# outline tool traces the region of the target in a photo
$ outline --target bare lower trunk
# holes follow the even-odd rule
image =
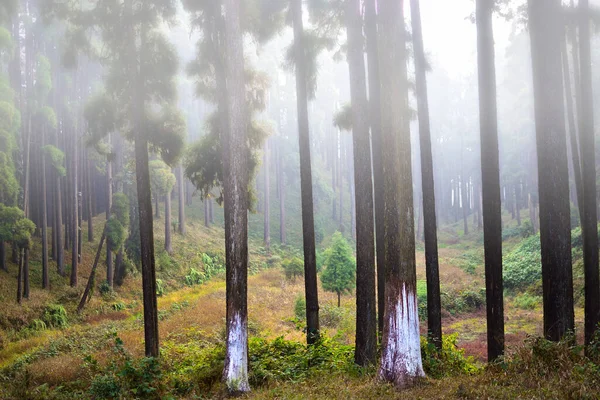
[[[205,227],[210,227],[210,212],[209,205],[210,201],[211,201],[209,197],[206,197],[204,200],[204,223]]]
[[[48,229],[47,222],[47,195],[45,155],[42,150],[41,165],[41,176],[42,182],[41,186],[42,192],[41,206],[42,230],[42,289],[49,289],[50,284],[49,277],[48,254],[48,242],[47,233]],[[45,128],[42,128],[42,144],[44,143],[45,137]]]
[[[270,148],[268,139],[265,143],[264,154],[264,221],[264,233],[263,237],[265,249],[269,255],[270,251],[271,237],[270,230]]]
[[[17,280],[17,301],[20,305],[23,297],[22,292],[22,287],[23,265],[23,254],[22,249],[19,249],[18,271]]]
[[[3,271],[8,272],[7,262],[6,257],[6,248],[5,243],[4,241],[0,241],[0,267]]]
[[[29,267],[29,259],[30,251],[29,247],[24,248],[23,269],[23,297],[28,299],[29,297],[30,291],[30,287],[29,274],[30,276]]]
[[[277,158],[278,168],[278,183],[279,205],[279,225],[280,227],[279,232],[280,244],[287,244],[286,226],[285,199],[285,195],[284,174],[282,168],[282,147],[280,145]]]
[[[418,314],[416,296],[416,272],[411,147],[408,105],[408,88],[406,64],[406,45],[403,6],[403,1],[391,0],[380,0],[378,3],[380,12],[380,46],[386,50],[385,56],[382,55],[380,67],[381,77],[381,115],[383,139],[384,187],[385,212],[384,229],[386,266],[385,277],[385,308],[381,360],[378,376],[384,381],[391,382],[398,388],[410,387],[419,378],[424,376],[421,357]]]
[[[226,90],[226,99],[228,119],[227,129],[222,133],[223,150],[226,264],[226,321],[227,333],[225,363],[222,377],[229,393],[234,394],[250,391],[248,380],[248,328],[247,289],[248,255],[248,150],[247,146],[248,124],[246,109],[244,75],[243,36],[240,21],[240,2],[235,0],[224,0],[225,15],[225,47],[226,61],[225,72],[227,85]]]
[[[89,279],[77,309],[78,315],[82,311],[85,305],[88,300],[89,295],[91,298],[90,292],[95,282],[95,278],[96,270],[101,253],[102,248],[106,237],[106,228],[102,234],[95,258],[94,263],[92,267]]]

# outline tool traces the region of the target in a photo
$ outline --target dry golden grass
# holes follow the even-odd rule
[[[43,359],[27,367],[27,370],[30,376],[32,384],[37,386],[43,384],[47,384],[51,386],[57,386],[65,382],[73,381],[79,378],[83,371],[81,359],[68,354],[62,354],[55,357]]]

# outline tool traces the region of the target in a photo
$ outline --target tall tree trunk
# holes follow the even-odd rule
[[[248,181],[247,177],[248,159],[247,137],[249,123],[246,112],[243,46],[243,35],[240,23],[240,0],[225,0],[225,70],[227,86],[226,97],[228,123],[222,137],[223,147],[225,227],[226,261],[226,321],[227,333],[225,363],[223,373],[223,379],[230,393],[236,394],[250,391],[248,380],[248,328],[247,290],[248,252]]]
[[[305,287],[307,327],[307,344],[314,344],[319,339],[319,310],[317,280],[313,201],[312,178],[310,147],[310,139],[308,125],[308,108],[307,74],[305,62],[307,56],[304,43],[304,33],[302,12],[302,0],[291,0],[291,12],[293,21],[296,82],[300,162],[301,186],[303,241],[304,253]]]
[[[575,120],[575,108],[574,110],[571,76],[568,53],[566,35],[564,35],[561,45],[563,76],[565,86],[566,112],[568,124],[569,147],[571,152],[572,170],[575,186],[576,197],[580,220],[583,221],[584,217],[583,212],[583,189],[579,146],[577,136],[577,128]],[[579,98],[579,90],[575,89],[575,93]],[[574,65],[574,69],[579,69],[579,65]],[[577,101],[578,105],[581,105],[581,101]]]
[[[6,255],[6,248],[5,243],[4,241],[0,241],[0,267],[3,271],[8,272],[7,262]]]
[[[521,217],[520,213],[521,203],[521,185],[519,181],[515,186],[515,209],[517,221],[517,225],[521,227]]]
[[[159,206],[160,197],[158,193],[158,192],[154,195],[155,205],[155,213],[154,217],[157,219],[160,219],[160,204]]]
[[[107,190],[106,209],[106,221],[110,218],[113,196],[113,171],[112,160],[109,158],[107,158],[106,163]],[[108,245],[106,251],[107,281],[110,288],[114,288],[114,271],[113,256],[112,251]],[[108,144],[112,152],[112,138],[110,133],[108,136]]]
[[[93,242],[94,238],[93,217],[94,214],[92,205],[93,205],[92,198],[93,200],[93,185],[91,181],[91,164],[88,153],[88,150],[86,150],[86,155],[85,176],[87,197],[86,198],[86,210],[88,227],[87,236],[88,242]]]
[[[374,194],[376,247],[377,281],[378,305],[378,324],[379,332],[383,331],[385,296],[384,298],[385,282],[384,217],[384,186],[382,150],[381,115],[381,100],[380,89],[378,37],[376,6],[376,0],[365,0],[365,30],[368,65],[369,93],[369,111],[371,131],[373,162],[373,176]]]
[[[23,251],[20,247],[18,250],[19,257],[18,264],[17,286],[17,303],[21,303],[23,296],[22,282],[23,270]]]
[[[277,157],[278,171],[278,181],[279,207],[279,225],[280,227],[279,234],[280,244],[287,244],[286,222],[285,201],[285,187],[282,156],[283,158],[282,152],[283,146],[279,145]]]
[[[186,234],[185,213],[185,205],[184,182],[183,166],[180,164],[177,170],[178,183],[178,203],[179,207],[178,212],[178,230],[179,234],[184,235]]]
[[[264,163],[263,161],[264,169],[264,228],[263,233],[264,245],[268,255],[270,253],[270,242],[271,244],[270,235],[270,168],[270,149],[269,140],[265,140],[264,157]]]
[[[498,141],[496,80],[494,42],[492,20],[493,0],[477,0],[476,10],[477,26],[479,93],[481,158],[482,178],[482,191],[486,292],[487,333],[488,347],[488,361],[493,361],[504,354],[504,328],[502,262],[502,245],[501,204]]]
[[[203,202],[204,208],[204,224],[206,228],[210,227],[210,211],[209,207],[211,199],[210,197],[206,197]]]
[[[41,156],[41,188],[42,190],[41,197],[42,241],[42,289],[49,289],[50,283],[49,277],[48,254],[48,242],[47,233],[48,229],[47,222],[47,196],[46,173],[46,160],[44,152],[40,150]],[[45,126],[41,128],[42,134],[40,149],[45,144],[46,132]]]
[[[437,240],[437,225],[435,203],[435,190],[431,138],[426,71],[427,67],[424,50],[419,0],[411,0],[411,15],[417,91],[421,166],[422,184],[422,211],[424,228],[427,294],[428,340],[441,350],[442,343],[441,300],[439,274],[439,264]]]
[[[594,110],[593,85],[592,73],[589,10],[589,0],[579,0],[579,6],[580,10],[579,21],[581,76],[581,95],[580,126],[580,138],[582,165],[583,197],[583,206],[584,210],[581,222],[583,237],[584,269],[585,277],[585,345],[591,344],[600,321],[600,287],[597,218],[596,162],[595,153]]]
[[[570,226],[569,187],[566,148],[562,76],[562,68],[560,56],[560,45],[562,38],[562,29],[557,29],[562,23],[561,0],[528,0],[533,73],[535,114],[539,181],[540,229],[544,312],[544,336],[548,339],[558,341],[574,329],[573,286]]]
[[[101,252],[106,236],[106,226],[101,237],[92,268],[91,270],[89,279],[77,309],[77,313],[80,314],[88,300],[88,296],[91,296],[90,293],[95,281],[95,276],[97,267]]]
[[[26,248],[25,246],[23,253],[24,253],[23,264],[23,297],[28,299],[29,297],[30,292],[29,269],[29,259],[30,251],[29,244]]]
[[[211,224],[213,224],[215,223],[214,214],[214,200],[211,196],[209,199],[209,220]]]
[[[340,132],[340,149],[338,163],[338,178],[337,178],[339,186],[339,211],[338,218],[339,216],[338,226],[339,226],[338,230],[342,233],[344,233],[344,175],[343,173],[345,161],[345,141]]]
[[[168,254],[172,254],[172,247],[171,224],[171,198],[172,190],[166,194],[165,199],[165,250]]]
[[[338,163],[339,155],[338,157],[339,147],[339,130],[336,130],[334,135],[332,149],[332,178],[333,199],[332,204],[332,218],[335,222],[337,219],[337,195],[338,181],[337,177],[338,173]]]
[[[139,63],[138,86],[138,97],[135,104],[136,120],[135,145],[136,175],[139,221],[140,247],[140,254],[142,269],[143,304],[144,320],[145,355],[149,357],[158,357],[159,353],[158,312],[157,307],[155,259],[153,229],[152,196],[151,191],[148,154],[148,144],[145,134],[145,117],[144,113],[145,105],[145,84],[144,80],[145,72],[142,68],[144,64],[141,59]],[[147,33],[145,24],[142,24],[140,35],[140,50],[145,47]],[[139,58],[144,59],[144,52],[139,50]]]
[[[373,194],[369,125],[368,104],[363,47],[361,4],[360,0],[351,0],[347,2],[346,16],[348,43],[348,57],[352,111],[354,174],[354,179],[356,186],[354,201],[356,205],[356,334],[355,360],[356,364],[363,366],[374,364],[377,356],[377,332],[375,259],[374,236]],[[338,292],[338,306],[340,301]]]
[[[71,287],[77,286],[78,280],[78,253],[79,225],[78,206],[79,202],[78,189],[78,152],[79,144],[78,129],[76,128],[73,133],[74,138],[72,146],[71,166],[72,170],[71,175],[71,199],[70,203],[71,209],[71,252],[72,256],[71,265],[70,283]]]
[[[61,178],[57,173],[55,193],[56,199],[56,224],[53,228],[56,232],[56,255],[57,271],[60,276],[65,276],[64,265],[64,259],[63,236],[63,221],[62,207]]]
[[[464,235],[468,235],[469,231],[468,226],[468,208],[469,210],[467,191],[467,184],[466,177],[461,172],[460,191],[460,202],[462,210],[463,218],[463,227]]]
[[[412,178],[411,143],[409,124],[407,71],[406,64],[406,36],[404,23],[403,0],[380,0],[378,4],[380,12],[380,46],[387,51],[380,53],[381,101],[383,159],[385,175],[384,196],[384,207],[385,211],[384,228],[386,266],[385,287],[385,307],[381,362],[378,374],[381,380],[392,382],[398,389],[413,385],[418,378],[424,376],[421,357],[416,285],[416,272]]]

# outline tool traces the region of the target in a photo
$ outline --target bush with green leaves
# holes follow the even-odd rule
[[[56,328],[64,328],[68,326],[68,319],[67,312],[62,305],[50,304],[45,307],[43,311],[40,319],[49,327]]]
[[[513,301],[514,307],[525,310],[533,310],[538,306],[542,304],[542,297],[529,294],[530,293],[524,293],[515,297]]]
[[[436,348],[434,344],[428,342],[425,337],[421,336],[421,351],[423,367],[428,376],[438,379],[443,377],[477,373],[480,368],[476,365],[474,358],[465,356],[464,350],[457,347],[458,334],[444,335],[442,341],[442,347],[441,351]]]
[[[303,260],[297,257],[292,257],[294,258],[286,259],[282,262],[282,266],[287,280],[294,281],[298,277],[302,277],[304,274],[304,264]]]
[[[166,290],[166,283],[162,282],[164,281],[160,279],[156,279],[156,295],[159,296],[163,296]]]
[[[319,319],[321,326],[328,328],[339,328],[343,321],[346,313],[344,308],[340,307],[333,306],[329,304],[324,304],[320,309],[319,315]]]
[[[326,250],[325,257],[325,268],[320,276],[324,290],[336,293],[338,297],[338,307],[340,304],[340,298],[341,294],[348,293],[355,288],[356,282],[356,262],[353,256],[352,250],[349,244],[339,231],[333,235],[332,245]]]
[[[541,248],[539,234],[526,239],[518,245],[508,254],[504,257],[503,264],[503,268],[504,288],[510,291],[514,291],[523,290],[537,281],[541,279]]]
[[[205,275],[200,271],[194,268],[191,268],[189,273],[185,277],[185,282],[187,286],[199,285],[203,283],[205,278]]]
[[[306,302],[303,296],[299,295],[296,299],[295,301],[294,308],[294,313],[297,319],[301,321],[305,319],[306,317]]]

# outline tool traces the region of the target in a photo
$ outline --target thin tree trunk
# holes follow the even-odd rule
[[[22,287],[23,265],[23,250],[19,248],[18,252],[19,254],[18,266],[17,287],[17,303],[21,304],[23,296],[22,293]]]
[[[413,41],[416,77],[419,127],[421,170],[422,178],[422,206],[421,211],[424,221],[425,250],[427,293],[428,341],[441,350],[442,341],[441,300],[439,274],[439,264],[437,240],[437,226],[435,202],[435,190],[431,138],[426,71],[427,67],[424,50],[419,0],[411,0],[411,16],[413,36]]]
[[[204,204],[204,224],[206,228],[210,227],[210,213],[209,204],[211,200],[210,197],[206,197],[203,202]]]
[[[492,20],[493,1],[489,0],[477,0],[477,19],[478,65],[479,75],[480,138],[481,146],[482,190],[486,292],[487,333],[488,349],[488,361],[493,361],[502,356],[504,352],[504,320],[502,266],[502,244],[501,203],[497,120],[497,100],[494,43]]]
[[[171,198],[172,190],[166,194],[165,199],[165,250],[168,254],[172,254],[172,247],[171,224]]]
[[[539,185],[540,227],[544,313],[544,335],[547,339],[558,341],[574,330],[573,287],[570,224],[569,190],[562,77],[562,68],[560,56],[560,47],[563,31],[556,28],[562,24],[561,0],[529,0],[529,19],[532,55]]]
[[[385,283],[385,308],[381,360],[378,376],[382,380],[393,383],[397,388],[403,388],[413,385],[417,379],[424,376],[421,357],[418,311],[417,307],[413,196],[411,151],[410,122],[408,107],[408,89],[406,59],[406,37],[404,21],[403,1],[393,0],[379,0],[378,4],[380,12],[380,46],[387,51],[381,54],[380,65],[381,88],[382,152],[385,173],[384,198],[385,217],[384,222],[385,254],[386,258]]]
[[[91,163],[88,155],[88,151],[86,149],[86,163],[85,178],[87,187],[86,188],[87,195],[86,199],[87,217],[88,227],[87,225],[88,230],[87,234],[88,242],[93,242],[94,238],[93,219],[94,214],[92,205],[93,191],[93,186],[91,180]]]
[[[521,186],[518,182],[515,186],[515,209],[517,221],[517,225],[521,227],[521,217],[520,213],[521,203]]]
[[[30,292],[29,269],[29,259],[30,249],[29,247],[25,247],[23,253],[24,251],[23,268],[23,297],[28,299],[29,297]]]
[[[63,229],[62,222],[63,224],[62,203],[61,182],[61,178],[57,173],[56,186],[56,226],[52,228],[56,231],[56,245],[57,251],[56,255],[57,269],[59,276],[65,276],[64,265],[64,259],[63,236]]]
[[[582,165],[583,199],[583,206],[584,210],[581,222],[583,237],[584,268],[585,280],[585,345],[590,344],[593,340],[600,321],[600,288],[599,259],[597,222],[597,202],[594,115],[594,105],[590,35],[589,6],[589,0],[579,0],[579,6],[580,10],[579,21],[581,76],[580,138]]]
[[[4,241],[0,241],[0,267],[3,271],[8,272],[7,260],[6,257],[6,248],[5,243]]]
[[[280,144],[278,151],[277,157],[278,171],[278,183],[279,205],[279,225],[280,227],[279,234],[280,244],[287,244],[286,223],[285,200],[285,188],[283,167],[282,154],[282,147]]]
[[[300,161],[302,217],[304,257],[307,330],[307,344],[315,344],[319,337],[319,310],[317,281],[313,200],[311,159],[310,150],[310,139],[308,125],[308,104],[307,75],[305,61],[307,57],[304,42],[304,33],[302,12],[302,0],[291,0],[291,11],[293,23],[294,39],[296,83]]]
[[[265,142],[264,155],[264,163],[263,161],[264,169],[264,225],[263,236],[264,244],[267,254],[270,254],[270,247],[271,241],[270,236],[270,147],[268,138]]]
[[[356,221],[356,229],[352,231],[356,236],[356,332],[355,363],[362,366],[375,364],[377,355],[377,329],[375,259],[374,236],[373,194],[369,125],[368,102],[363,47],[361,4],[360,0],[352,0],[347,3],[346,17],[348,41],[348,57],[352,111],[352,127],[354,170],[354,181],[356,185],[354,192],[353,202],[356,206],[356,215],[351,218]],[[338,308],[340,305],[340,296],[338,292]]]
[[[75,129],[74,136],[72,159],[71,188],[71,235],[71,252],[72,256],[70,282],[71,287],[77,286],[78,280],[78,251],[79,227],[78,223],[79,219],[78,214],[78,205],[79,201],[78,190],[78,144],[77,129]]]
[[[105,228],[101,237],[99,245],[96,254],[89,278],[85,289],[77,309],[77,313],[80,314],[88,300],[88,296],[90,296],[90,292],[94,284],[95,280],[96,271],[99,260],[106,236],[106,228]]]
[[[380,89],[378,37],[376,6],[376,0],[365,0],[365,29],[368,64],[369,94],[369,111],[371,127],[374,197],[376,246],[377,282],[378,304],[378,324],[379,332],[383,332],[384,318],[384,309],[385,299],[384,295],[385,287],[384,217],[384,187],[382,149],[381,116],[381,100]]]
[[[179,206],[178,213],[178,228],[179,234],[184,235],[186,234],[185,211],[185,204],[184,183],[184,179],[183,166],[180,164],[177,171],[178,181],[178,202]]]
[[[214,224],[215,223],[214,214],[214,200],[211,196],[209,199],[209,218],[210,224]]]
[[[226,63],[225,70],[227,86],[226,93],[226,102],[228,106],[228,129],[223,132],[223,164],[224,168],[226,261],[226,321],[227,333],[225,363],[223,377],[229,393],[236,394],[250,391],[248,380],[248,320],[247,297],[248,245],[248,172],[247,146],[248,124],[246,109],[244,74],[243,34],[240,22],[241,4],[235,0],[225,0],[225,47]]]
[[[49,289],[50,283],[49,277],[48,254],[48,242],[47,233],[48,229],[47,224],[47,196],[46,173],[46,161],[44,152],[41,150],[41,178],[42,182],[41,186],[42,192],[41,206],[42,232],[42,289]],[[42,135],[40,149],[45,144],[46,131],[45,127],[42,127]]]
[[[110,218],[113,196],[113,173],[112,160],[109,158],[107,158],[106,163],[107,188],[107,192],[106,221]],[[109,245],[107,247],[106,254],[107,278],[107,282],[110,288],[114,288],[114,272],[113,255]],[[108,141],[109,147],[112,152],[112,138],[110,133],[108,136]]]

